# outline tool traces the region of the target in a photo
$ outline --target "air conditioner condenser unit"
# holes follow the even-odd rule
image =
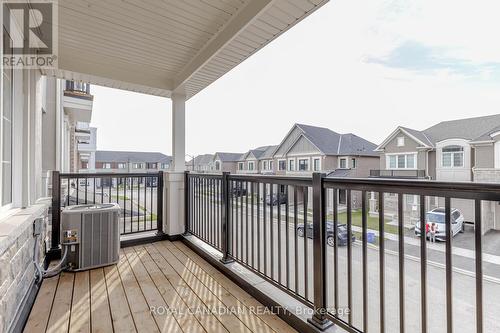
[[[110,265],[118,262],[119,258],[120,242],[120,230],[119,225],[121,209],[119,205],[111,203],[109,204],[100,204],[78,205],[66,207],[61,214],[61,233],[62,237],[61,241],[62,245],[68,247],[68,251],[66,261],[66,267],[70,270],[76,271],[85,270]]]

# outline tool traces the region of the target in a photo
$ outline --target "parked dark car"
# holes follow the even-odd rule
[[[237,185],[233,187],[231,191],[232,191],[232,195],[236,197],[245,196],[247,195],[247,189],[238,185]]]
[[[348,235],[347,228],[346,224],[337,224],[337,231],[338,245],[343,246],[347,245]],[[330,246],[334,246],[335,242],[334,235],[334,223],[330,221],[326,221],[327,244]],[[307,223],[307,227],[306,234],[308,238],[313,238],[313,223]],[[304,225],[305,224],[301,223],[297,225],[297,232],[298,236],[303,237],[304,235]],[[352,242],[354,242],[356,238],[353,234],[352,237]]]
[[[273,193],[272,197],[269,195],[267,196],[265,201],[267,205],[270,205],[274,206],[280,204],[286,204],[287,200],[287,195],[283,193],[280,194],[278,199],[278,195]]]

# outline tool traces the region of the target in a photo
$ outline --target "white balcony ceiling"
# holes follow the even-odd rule
[[[59,69],[44,72],[61,78],[82,80],[95,84],[169,97],[173,91],[184,93],[190,98],[321,6],[329,0],[126,0],[59,0]]]

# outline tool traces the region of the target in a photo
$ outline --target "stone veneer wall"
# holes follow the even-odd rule
[[[35,275],[35,268],[33,262],[34,249],[33,224],[34,220],[39,217],[43,217],[42,230],[40,237],[40,255],[39,260],[41,264],[43,260],[44,247],[43,245],[46,235],[46,226],[48,222],[48,204],[45,200],[40,202],[5,219],[0,222],[0,332],[7,332],[13,323],[23,301],[34,281]]]

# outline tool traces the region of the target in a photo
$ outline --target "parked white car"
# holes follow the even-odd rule
[[[435,223],[437,228],[436,236],[436,240],[445,241],[446,239],[445,209],[441,207],[432,210],[426,213],[426,223],[430,225],[430,224]],[[464,233],[464,217],[462,213],[457,209],[451,208],[451,215],[452,237],[459,233]],[[419,237],[421,233],[420,228],[420,222],[417,222],[415,228],[415,234]]]

